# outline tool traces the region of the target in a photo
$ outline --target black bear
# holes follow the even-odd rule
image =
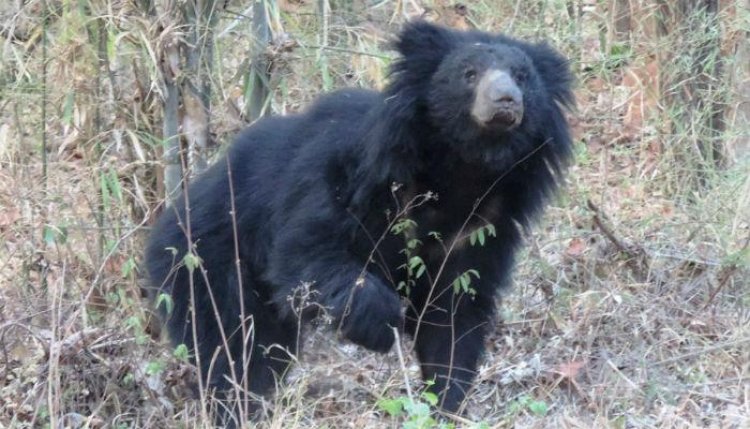
[[[190,185],[188,194],[166,210],[155,225],[144,258],[156,295],[171,294],[173,309],[164,315],[172,342],[186,344],[194,353],[205,382],[219,391],[230,389],[234,381],[256,395],[269,392],[298,349],[299,322],[324,312],[342,337],[374,351],[386,352],[394,345],[394,327],[412,336],[425,380],[431,380],[444,410],[457,412],[473,380],[495,312],[497,291],[506,285],[522,235],[556,186],[572,151],[564,110],[574,105],[568,61],[547,45],[522,42],[506,36],[477,31],[460,32],[420,21],[407,24],[393,43],[400,56],[391,67],[390,82],[382,92],[350,88],[322,96],[304,113],[260,120],[238,136],[226,155]]]

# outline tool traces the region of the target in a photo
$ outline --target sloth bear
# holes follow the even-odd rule
[[[153,228],[144,258],[155,299],[163,293],[171,296],[172,308],[162,313],[174,344],[185,343],[192,352],[206,384],[220,392],[241,386],[252,396],[268,393],[299,351],[300,323],[324,314],[339,336],[376,352],[389,352],[395,340],[394,327],[412,337],[425,381],[429,379],[444,411],[457,412],[474,378],[495,313],[496,292],[507,284],[523,233],[557,185],[571,153],[571,139],[563,110],[574,106],[568,61],[547,45],[522,42],[506,36],[477,31],[461,32],[419,21],[407,24],[393,43],[400,56],[391,66],[389,85],[381,92],[348,88],[322,96],[303,113],[262,119],[240,134],[225,156],[190,185],[187,194],[164,212]]]

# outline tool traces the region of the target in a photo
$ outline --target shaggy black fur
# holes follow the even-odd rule
[[[227,376],[245,377],[252,393],[265,394],[287,367],[289,355],[297,353],[300,296],[303,282],[311,282],[307,304],[326,309],[340,335],[369,349],[386,353],[394,342],[393,326],[413,335],[424,378],[433,380],[444,410],[457,411],[474,377],[495,310],[496,292],[506,284],[522,234],[554,188],[570,154],[571,142],[563,109],[574,104],[567,61],[546,44],[531,44],[484,32],[457,32],[423,22],[407,24],[394,45],[402,57],[393,64],[390,85],[382,92],[347,88],[321,97],[304,113],[263,119],[241,134],[225,156],[189,187],[190,242],[203,264],[191,275],[182,260],[190,247],[186,234],[188,219],[184,198],[165,211],[153,229],[145,259],[154,292],[171,294],[175,309],[165,318],[172,341],[189,345],[199,357],[202,374],[219,391],[230,387]],[[506,79],[489,82],[506,95],[508,109],[482,124],[472,114],[473,107],[487,98],[492,108],[496,96],[477,95],[478,81],[498,69]],[[409,277],[405,268],[407,241],[410,256],[420,256],[427,270],[414,266]],[[397,235],[391,229],[396,218],[414,220],[412,227]],[[472,280],[456,291],[454,280],[463,274]],[[471,233],[484,226],[484,240],[470,240]],[[252,337],[244,341],[241,312],[245,312],[245,331],[252,329]],[[193,340],[193,316],[196,320],[197,346]],[[251,358],[243,368],[243,349]],[[236,226],[232,216],[232,195],[236,211]],[[429,192],[438,198],[419,198]],[[227,335],[228,354],[221,335]]]

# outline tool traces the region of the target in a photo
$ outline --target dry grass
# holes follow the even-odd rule
[[[677,50],[671,43],[701,43],[701,39],[656,39],[647,24],[656,12],[643,6],[628,52],[606,47],[610,22],[600,3],[575,1],[584,14],[571,20],[564,2],[477,1],[465,11],[438,0],[385,2],[365,10],[359,1],[335,11],[327,26],[327,46],[323,49],[312,2],[285,1],[274,27],[278,41],[285,31],[297,46],[287,50],[276,44],[273,110],[291,112],[307,104],[322,89],[347,85],[382,86],[389,55],[381,44],[406,16],[426,11],[430,17],[455,26],[505,30],[524,37],[546,37],[572,57],[579,76],[578,113],[572,118],[577,142],[577,161],[570,173],[566,192],[553,202],[519,262],[513,291],[506,296],[475,390],[470,394],[467,419],[454,422],[461,427],[750,428],[750,161],[735,149],[723,166],[707,165],[696,146],[706,130],[677,125],[683,115],[654,94],[654,57]],[[0,116],[0,427],[190,427],[207,425],[197,402],[189,399],[194,372],[161,343],[141,297],[138,268],[144,230],[155,206],[156,143],[160,132],[158,71],[152,53],[177,32],[139,15],[129,2],[88,1],[80,8],[47,0],[52,10],[45,43],[42,0],[1,4]],[[259,427],[406,427],[403,418],[389,418],[377,401],[398,398],[421,385],[408,340],[401,343],[405,361],[402,365],[395,350],[383,357],[336,341],[328,332],[312,330],[303,355],[272,404],[273,414]],[[242,81],[248,26],[237,14],[225,12],[220,18],[212,128],[223,143],[243,124],[236,113],[244,107]],[[722,52],[732,52],[750,11],[722,10]],[[98,68],[91,16],[106,25],[111,65]],[[693,94],[734,108],[739,102],[732,81],[726,77],[709,93]],[[748,123],[730,125],[723,134],[727,141],[747,141]],[[680,61],[660,63],[659,76],[680,75]],[[725,70],[742,67],[725,54]],[[229,11],[242,12],[243,2],[229,2]],[[42,78],[45,50],[47,57],[47,89]],[[46,163],[40,154],[45,135],[48,152]]]

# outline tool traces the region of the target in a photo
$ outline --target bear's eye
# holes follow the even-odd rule
[[[525,83],[528,78],[528,73],[524,70],[515,70],[513,74],[515,81],[520,84]]]
[[[467,83],[472,84],[476,81],[477,76],[477,72],[473,69],[467,69],[464,74],[464,78]]]

